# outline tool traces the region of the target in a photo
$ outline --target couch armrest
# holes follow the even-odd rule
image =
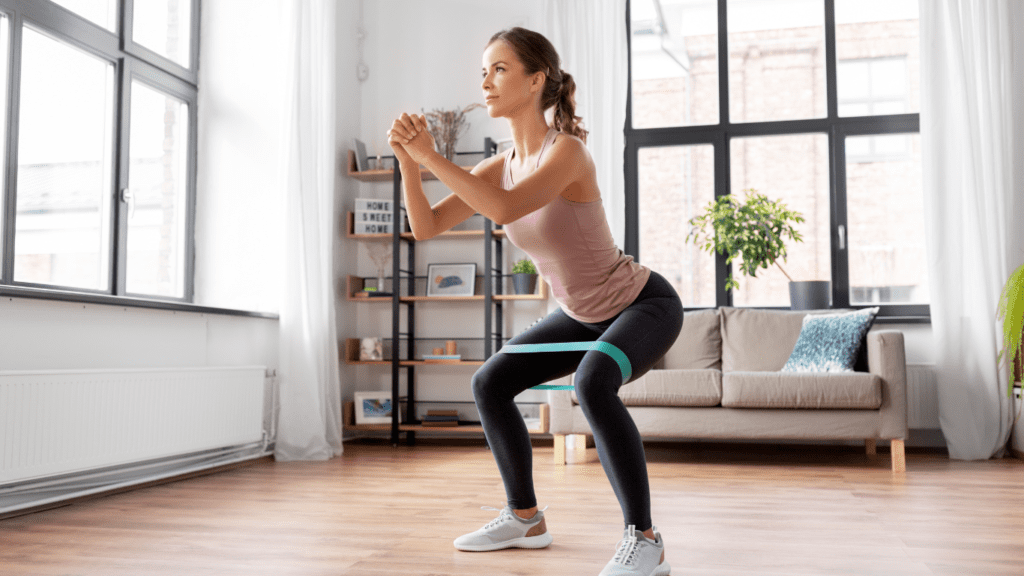
[[[907,386],[905,350],[903,332],[896,330],[869,331],[867,338],[869,372],[881,378],[882,391],[880,439],[906,439],[908,434],[907,413]]]
[[[573,404],[571,396],[572,392],[567,390],[552,390],[548,392],[548,401],[550,409],[549,420],[549,433],[554,434],[567,434],[572,433],[572,412]],[[565,385],[569,385],[573,384],[574,374],[573,374],[548,383],[550,384]]]

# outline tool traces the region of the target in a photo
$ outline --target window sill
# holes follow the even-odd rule
[[[256,312],[204,306],[178,301],[149,299],[62,290],[52,290],[32,287],[10,286],[0,286],[0,296],[7,297],[27,298],[114,306],[144,308],[197,313],[252,317],[279,320],[279,315],[275,313]]]

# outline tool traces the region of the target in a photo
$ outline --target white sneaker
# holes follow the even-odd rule
[[[634,525],[629,525],[625,531],[614,557],[601,572],[599,576],[666,576],[670,574],[670,565],[665,561],[661,561],[665,545],[661,535],[654,526],[656,540],[651,541],[642,532],[636,531]]]
[[[510,506],[506,505],[500,512],[499,516],[483,527],[471,533],[461,536],[454,540],[454,545],[457,549],[465,551],[490,551],[514,547],[535,549],[547,547],[553,540],[546,527],[543,512],[547,507],[539,511],[529,520],[522,519],[514,513]],[[498,510],[497,508],[482,506],[486,510]]]

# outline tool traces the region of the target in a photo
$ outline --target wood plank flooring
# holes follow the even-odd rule
[[[328,462],[258,462],[250,466],[79,502],[72,505],[0,521],[0,574],[13,576],[146,575],[466,575],[596,575],[613,554],[623,528],[620,508],[599,461],[554,466],[551,439],[534,439],[534,485],[555,541],[547,549],[473,553],[454,550],[452,539],[479,528],[497,515],[480,506],[503,507],[506,497],[494,460],[482,440],[419,439],[417,446],[392,447],[387,440],[358,440],[346,443],[344,455]],[[907,450],[906,475],[892,474],[887,448],[870,457],[862,448],[844,447],[705,443],[669,444],[645,443],[655,523],[663,534],[673,575],[715,576],[762,575],[996,576],[1024,574],[1024,461],[1013,458],[974,462],[950,461],[944,453]]]

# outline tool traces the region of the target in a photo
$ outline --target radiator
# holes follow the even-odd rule
[[[264,440],[264,366],[196,368],[24,371],[0,371],[0,485],[251,443]]]
[[[937,382],[934,364],[907,364],[907,393],[908,427],[914,429],[941,429],[939,418]]]

